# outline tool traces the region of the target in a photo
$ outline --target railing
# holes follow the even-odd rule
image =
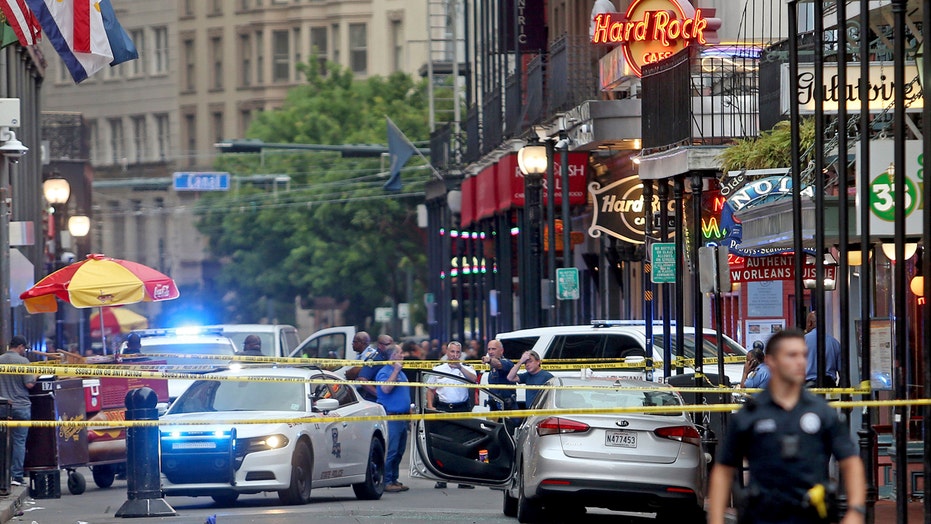
[[[597,50],[590,42],[586,35],[563,35],[551,43],[546,75],[547,98],[546,115],[569,110],[585,101],[599,98],[599,75]]]
[[[501,144],[503,138],[502,129],[502,103],[500,91],[495,91],[487,95],[482,110],[482,120],[481,124],[482,130],[481,149],[482,155],[489,152]]]

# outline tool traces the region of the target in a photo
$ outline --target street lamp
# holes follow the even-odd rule
[[[529,311],[528,320],[532,328],[541,325],[540,317],[541,291],[541,250],[542,178],[548,167],[547,148],[535,138],[518,152],[518,166],[524,177],[525,191],[525,205],[528,225],[530,245],[530,259],[527,265],[527,293],[523,294],[526,298],[526,304],[522,304],[525,311]]]
[[[89,234],[90,226],[90,219],[88,216],[80,215],[70,216],[68,223],[68,230],[72,237],[84,237]]]
[[[62,249],[61,244],[61,230],[64,224],[62,208],[69,200],[71,188],[69,182],[60,176],[58,172],[53,172],[43,183],[43,193],[47,202],[52,206],[54,230],[54,235],[52,239],[54,243],[54,249],[51,254],[53,259],[49,272],[55,271],[60,260],[59,255]],[[57,348],[65,348],[64,331],[64,320],[63,311],[60,306],[55,313],[56,333],[55,343]]]

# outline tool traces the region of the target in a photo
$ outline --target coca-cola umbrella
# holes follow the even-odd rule
[[[100,254],[89,254],[84,260],[67,266],[50,274],[20,295],[29,313],[50,313],[58,310],[58,298],[78,308],[111,306],[176,299],[180,294],[173,279],[154,269],[139,263],[113,258]]]
[[[148,321],[146,317],[127,308],[111,306],[100,308],[100,311],[93,313],[90,318],[91,332],[91,337],[94,338],[105,336],[112,336],[122,334],[127,334],[135,330],[146,329],[148,326]]]

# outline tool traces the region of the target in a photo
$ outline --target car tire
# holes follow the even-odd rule
[[[301,505],[309,502],[311,493],[313,473],[313,458],[310,451],[305,443],[299,442],[298,443],[292,458],[292,465],[289,489],[278,491],[279,500],[282,504],[289,505]]]
[[[86,489],[86,481],[83,475],[75,471],[69,471],[67,479],[67,485],[69,492],[73,495],[80,495],[84,493]]]
[[[520,475],[519,489],[517,503],[517,508],[516,515],[519,523],[532,523],[540,520],[542,511],[542,506],[537,502],[526,497],[523,482],[523,476]]]
[[[94,482],[99,488],[104,489],[111,487],[115,479],[116,473],[116,466],[111,464],[106,464],[104,465],[93,466],[91,469]]]
[[[384,446],[380,440],[373,438],[370,449],[364,482],[351,485],[358,500],[376,500],[380,499],[384,492],[385,486],[384,480],[385,476],[385,453]]]
[[[511,496],[509,490],[505,489],[503,492],[503,506],[502,511],[505,516],[510,517],[517,517],[517,509],[518,499]]]
[[[239,493],[234,493],[230,494],[216,495],[210,496],[216,504],[220,506],[225,507],[231,506],[235,504],[239,497]]]

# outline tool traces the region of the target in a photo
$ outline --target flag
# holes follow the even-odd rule
[[[38,40],[41,33],[41,28],[38,21],[33,13],[26,5],[26,0],[0,0],[0,8],[5,16],[8,23],[15,33],[21,45],[26,46],[34,45]]]
[[[399,191],[402,187],[400,176],[400,171],[408,161],[412,155],[418,152],[414,145],[409,141],[405,135],[394,123],[390,118],[386,116],[387,124],[387,133],[389,156],[391,160],[390,169],[390,175],[388,181],[384,184],[383,189],[387,191]]]
[[[104,26],[103,18],[97,6],[97,0],[24,0],[38,19],[49,40],[62,59],[77,84],[109,64],[114,58]]]
[[[113,55],[113,59],[110,63],[111,67],[122,63],[139,58],[138,52],[131,38],[118,21],[110,0],[100,0],[99,5],[106,33]]]

